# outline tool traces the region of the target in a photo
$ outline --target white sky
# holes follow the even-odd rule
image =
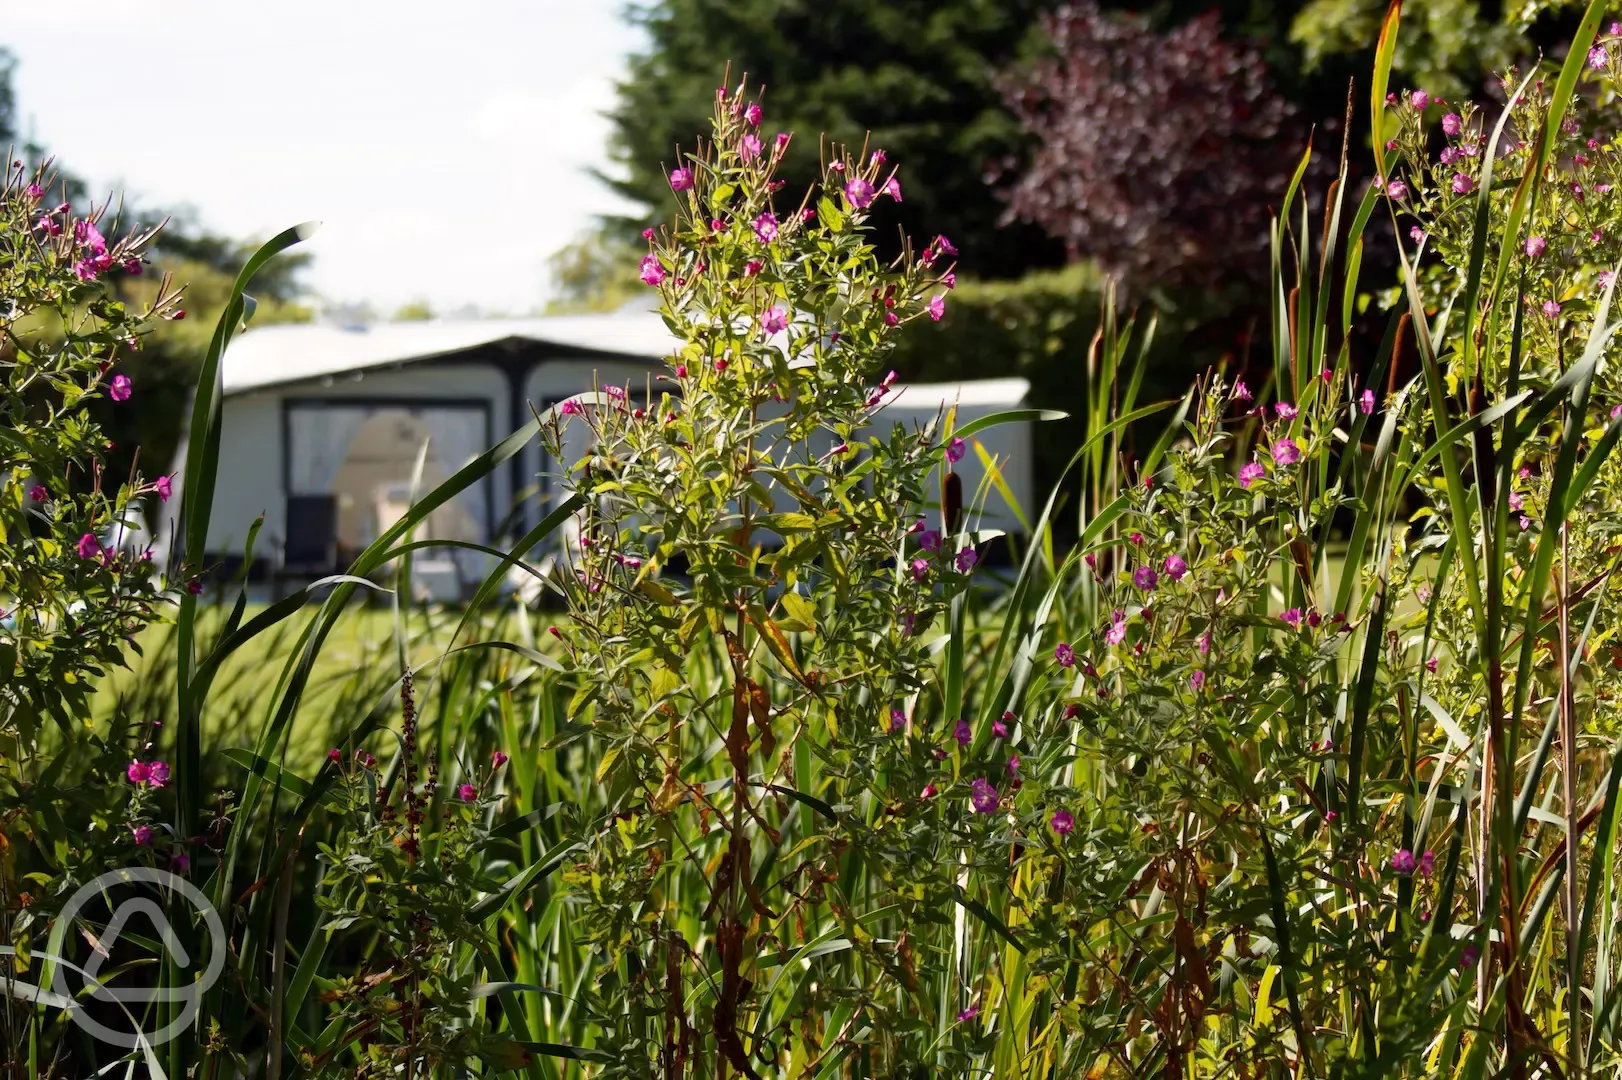
[[[322,230],[302,247],[315,257],[305,281],[329,302],[370,302],[386,315],[402,302],[425,298],[439,311],[467,304],[521,314],[545,299],[545,257],[589,227],[594,215],[619,209],[618,200],[584,170],[605,164],[612,85],[640,39],[621,17],[620,0],[0,0],[0,42],[18,57],[17,89],[23,125],[101,193],[123,189],[149,202],[192,204],[204,225],[231,236],[262,237],[303,220],[321,220]]]

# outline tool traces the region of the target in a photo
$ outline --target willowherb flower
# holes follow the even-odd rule
[[[1394,872],[1405,875],[1412,873],[1415,868],[1416,862],[1412,852],[1407,849],[1400,849],[1391,857],[1391,866]]]
[[[857,209],[867,209],[872,203],[876,194],[874,186],[863,177],[854,177],[844,186],[844,194],[847,201],[851,206]]]
[[[1251,462],[1241,467],[1239,474],[1241,488],[1247,488],[1256,480],[1262,478],[1265,474],[1265,467],[1258,462]]]
[[[1206,673],[1202,670],[1195,670],[1190,676],[1190,684],[1192,689],[1196,692],[1200,691],[1203,687],[1207,678]]]
[[[1411,91],[1409,98],[1409,102],[1412,108],[1418,111],[1424,110],[1428,105],[1430,101],[1428,93],[1421,89]]]
[[[144,270],[144,266],[141,260],[136,257],[129,257],[123,264],[123,270],[128,274],[132,276],[139,276],[143,274]]]
[[[1014,753],[1010,757],[1005,764],[1005,773],[1011,779],[1016,777],[1020,766],[1020,758],[1018,754]]]
[[[132,784],[143,785],[147,783],[150,777],[150,766],[138,760],[133,760],[126,769],[127,778]]]
[[[1448,113],[1442,118],[1441,125],[1445,134],[1451,137],[1458,135],[1462,128],[1462,119],[1457,113]]]
[[[1469,175],[1459,172],[1454,175],[1450,185],[1453,193],[1461,195],[1470,193],[1475,187],[1475,182]]]
[[[689,168],[682,167],[674,170],[669,174],[670,185],[674,192],[681,192],[691,189],[694,183],[693,171]]]
[[[904,729],[906,721],[903,711],[898,707],[892,707],[889,716],[889,729],[891,733],[899,733]]]
[[[1299,447],[1292,439],[1281,439],[1274,443],[1271,451],[1275,463],[1281,466],[1291,465],[1300,460],[1301,453]]]
[[[458,797],[461,801],[470,803],[476,801],[478,797],[478,790],[472,783],[463,783],[457,790]]]
[[[892,198],[895,202],[899,203],[903,202],[900,183],[898,178],[893,176],[886,181],[881,190],[880,194],[886,195]]]
[[[1553,318],[1559,315],[1561,311],[1561,305],[1556,301],[1551,299],[1544,302],[1542,306],[1543,313],[1549,318]]]
[[[29,489],[29,498],[35,502],[46,502],[49,498],[49,491],[43,485],[37,484]]]
[[[958,573],[969,573],[978,561],[978,554],[972,546],[961,549],[955,556],[955,565]]]
[[[1510,510],[1519,511],[1523,508],[1524,502],[1524,498],[1519,492],[1511,491],[1508,496],[1508,503]]]
[[[941,539],[941,533],[933,529],[925,529],[919,535],[919,545],[924,551],[934,552],[939,550]]]
[[[1066,642],[1061,642],[1056,645],[1054,654],[1056,661],[1061,668],[1069,669],[1075,665],[1075,654],[1072,646]]]
[[[931,317],[932,321],[940,321],[944,314],[944,294],[937,294],[928,301],[926,309]]]
[[[972,740],[972,731],[969,724],[966,720],[959,719],[954,727],[954,738],[960,746],[966,748]]]
[[[915,581],[920,582],[926,578],[930,568],[928,560],[921,557],[914,559],[911,564],[911,571]]]
[[[43,196],[44,192],[42,187],[35,183],[31,183],[24,188],[24,193],[29,199],[37,201]]]
[[[975,1018],[978,1014],[979,1010],[978,1006],[972,1006],[963,1010],[956,1014],[956,1018],[958,1022],[966,1022]]]
[[[1118,610],[1113,613],[1111,626],[1106,632],[1106,643],[1113,645],[1121,643],[1125,639],[1127,629],[1123,612]]]
[[[1187,563],[1180,555],[1174,553],[1166,558],[1163,565],[1166,575],[1175,582],[1181,580],[1187,573]]]
[[[1285,401],[1280,401],[1275,406],[1275,411],[1277,416],[1283,419],[1292,419],[1298,415],[1298,409],[1292,403]]]
[[[580,401],[573,398],[569,398],[562,402],[559,407],[560,415],[569,416],[579,416],[584,415],[584,408]]]
[[[1141,566],[1133,573],[1133,583],[1139,589],[1145,592],[1153,591],[1158,583],[1158,575],[1152,567],[1146,566]]]
[[[1532,236],[1527,238],[1524,245],[1524,251],[1527,257],[1532,258],[1536,258],[1542,255],[1546,249],[1546,240],[1541,236]]]
[[[1427,877],[1431,876],[1434,872],[1434,853],[1430,850],[1425,850],[1419,860],[1418,868],[1421,875]]]
[[[1404,182],[1399,179],[1393,179],[1386,186],[1386,193],[1390,199],[1397,201],[1405,200],[1408,194],[1408,190]]]
[[[778,306],[773,306],[762,313],[760,323],[762,331],[768,335],[779,333],[786,330],[788,323],[786,311]]]
[[[1001,718],[993,722],[992,727],[992,733],[995,738],[1007,738],[1009,734],[1009,724],[1015,720],[1012,712],[1005,712]]]
[[[38,220],[35,227],[43,231],[49,236],[53,237],[59,235],[62,230],[61,225],[48,215],[42,215]]]
[[[777,216],[770,210],[758,215],[753,224],[755,236],[761,243],[769,243],[777,238],[779,230],[779,224]]]
[[[966,450],[966,444],[963,439],[954,436],[947,445],[945,455],[948,461],[954,464],[964,457]]]
[[[1374,412],[1376,401],[1375,395],[1372,389],[1365,389],[1361,394],[1359,398],[1359,405],[1361,412],[1365,415],[1369,415]]]
[[[935,784],[931,783],[925,785],[920,794],[920,800],[926,800],[930,799],[939,794]]]
[[[1299,630],[1303,619],[1303,614],[1300,608],[1291,608],[1283,612],[1280,616],[1281,621],[1287,624],[1294,630]]]
[[[1416,244],[1422,243],[1425,239],[1427,234],[1425,230],[1416,224],[1410,228],[1409,233],[1411,241]]]
[[[145,825],[141,825],[135,827],[132,831],[132,838],[135,844],[139,846],[146,846],[150,844],[153,835],[151,828]]]
[[[1198,652],[1203,656],[1210,654],[1212,642],[1210,631],[1206,631],[1197,637],[1196,644]]]
[[[1069,834],[1074,826],[1074,819],[1072,814],[1062,809],[1054,812],[1050,819],[1050,826],[1055,834],[1062,836]]]
[[[95,534],[87,532],[82,535],[77,544],[77,554],[82,559],[98,558],[102,552],[101,545]]]
[[[982,777],[974,780],[971,784],[971,795],[970,800],[972,809],[977,813],[989,814],[995,812],[999,800],[994,787],[989,781]]]
[[[745,109],[744,116],[745,120],[749,125],[758,127],[763,119],[763,111],[761,107],[758,103],[752,103]]]
[[[1608,51],[1604,45],[1596,45],[1589,50],[1587,57],[1587,61],[1590,68],[1598,70],[1606,68],[1608,60]]]
[[[644,256],[640,262],[639,275],[641,281],[645,284],[651,286],[658,286],[665,280],[666,274],[657,256],[651,253]]]
[[[1237,380],[1231,393],[1231,397],[1235,400],[1242,401],[1249,401],[1253,399],[1253,395],[1243,380]]]
[[[760,156],[763,146],[758,137],[751,133],[744,135],[740,141],[740,157],[745,161],[752,161]]]

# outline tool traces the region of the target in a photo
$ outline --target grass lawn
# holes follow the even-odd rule
[[[317,655],[294,726],[293,745],[302,757],[324,752],[329,729],[339,717],[363,713],[398,676],[393,612],[388,606],[354,603],[342,614]],[[210,689],[204,714],[205,744],[213,749],[254,744],[276,704],[278,687],[303,632],[317,613],[314,605],[249,641],[224,662]],[[97,721],[170,725],[177,716],[175,669],[178,630],[172,621],[149,626],[136,637],[136,647],[126,651],[127,668],[111,670],[101,681],[92,699]],[[461,615],[460,609],[416,608],[405,614],[405,629],[413,664],[420,664],[444,651]],[[211,647],[229,609],[212,603],[203,609],[201,636],[204,650]],[[509,621],[503,628],[504,635],[516,638],[519,629]],[[264,608],[250,605],[244,623]],[[488,628],[480,628],[473,636],[489,637]]]

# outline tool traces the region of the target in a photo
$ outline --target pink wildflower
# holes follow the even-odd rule
[[[651,286],[658,286],[665,280],[666,274],[657,256],[651,253],[641,258],[639,276],[644,284]]]
[[[31,501],[38,502],[43,502],[48,500],[50,496],[48,490],[42,485],[36,484],[30,489],[29,494]]]
[[[758,103],[751,103],[746,109],[744,115],[746,122],[752,126],[759,126],[763,117],[763,111],[761,107]]]
[[[1386,192],[1389,198],[1396,201],[1400,201],[1406,199],[1408,194],[1408,190],[1405,184],[1402,180],[1392,180],[1386,186]]]
[[[1561,310],[1561,305],[1556,301],[1551,299],[1544,302],[1542,306],[1543,313],[1549,318],[1553,318],[1559,315]]]
[[[1068,642],[1060,642],[1055,648],[1055,660],[1061,668],[1069,669],[1075,665],[1075,655],[1073,647]]]
[[[759,157],[762,150],[762,143],[758,137],[751,133],[744,135],[740,141],[740,157],[745,161],[750,161]]]
[[[785,331],[788,325],[787,314],[783,308],[774,306],[763,313],[761,317],[761,327],[763,332],[769,335]]]
[[[1542,255],[1546,249],[1546,242],[1544,238],[1540,236],[1532,236],[1527,238],[1524,244],[1524,251],[1527,257],[1532,258],[1536,258]]]
[[[1475,181],[1467,174],[1461,172],[1455,174],[1451,182],[1451,190],[1456,194],[1462,195],[1467,194],[1475,189]]]
[[[921,581],[928,575],[929,569],[929,561],[920,557],[914,559],[911,564],[911,570],[915,581]]]
[[[1412,91],[1409,97],[1410,106],[1417,111],[1421,111],[1427,108],[1430,101],[1429,94],[1425,91],[1420,89]]]
[[[1272,448],[1272,455],[1276,464],[1283,466],[1293,464],[1299,460],[1301,455],[1298,445],[1292,440],[1285,438],[1277,441]]]
[[[995,812],[998,804],[998,797],[994,787],[989,781],[982,777],[974,780],[971,784],[971,806],[974,812],[986,814]]]
[[[1445,134],[1449,136],[1454,136],[1458,135],[1462,128],[1462,119],[1457,113],[1448,113],[1442,118],[1441,125]]]
[[[1247,488],[1256,480],[1262,478],[1265,474],[1265,467],[1258,463],[1252,462],[1241,467],[1239,474],[1240,483],[1242,488]]]
[[[1276,415],[1282,419],[1292,419],[1298,415],[1298,409],[1290,402],[1282,401],[1275,404],[1275,409]]]
[[[1145,592],[1153,591],[1158,583],[1158,574],[1151,566],[1141,566],[1133,573],[1133,582],[1136,587]]]
[[[1253,395],[1242,379],[1236,382],[1231,395],[1234,400],[1245,401],[1252,401]]]
[[[123,402],[130,398],[132,391],[131,381],[126,375],[118,374],[113,377],[110,384],[109,395],[114,402]]]
[[[691,169],[683,167],[673,170],[669,175],[670,185],[675,192],[682,192],[692,188],[694,181],[693,173]]]
[[[152,837],[152,830],[147,825],[142,825],[135,827],[132,831],[132,838],[135,844],[139,846],[146,846],[150,844]]]
[[[147,783],[150,777],[150,766],[137,760],[131,762],[125,771],[128,781],[139,786]]]
[[[1180,555],[1174,553],[1166,558],[1164,562],[1164,570],[1167,576],[1174,581],[1179,581],[1187,574],[1187,563]]]
[[[1303,614],[1300,608],[1290,608],[1280,615],[1280,620],[1289,625],[1292,629],[1299,630],[1301,624],[1303,619]]]
[[[865,209],[870,206],[875,197],[875,190],[872,184],[862,177],[854,177],[844,186],[844,195],[849,204],[856,209]]]
[[[974,547],[965,547],[956,554],[955,561],[956,570],[960,573],[969,573],[978,561],[978,555]]]
[[[880,193],[888,196],[898,203],[903,202],[901,188],[898,178],[892,176],[883,186]]]
[[[967,747],[972,739],[972,731],[969,724],[966,720],[959,719],[954,727],[954,738],[961,747]]]
[[[457,794],[459,799],[464,802],[473,802],[477,800],[478,794],[477,788],[472,783],[463,783],[457,790]]]
[[[82,559],[89,559],[99,557],[102,549],[99,541],[93,533],[87,532],[81,536],[77,544],[77,554]]]
[[[1062,836],[1069,834],[1074,826],[1074,819],[1072,814],[1062,809],[1054,812],[1050,819],[1050,826],[1055,834]]]
[[[937,322],[940,321],[944,314],[944,296],[941,294],[937,294],[928,301],[927,310],[932,320]]]
[[[954,464],[964,457],[966,450],[966,445],[963,439],[954,436],[947,445],[945,455],[948,461]]]
[[[149,783],[155,788],[165,787],[170,778],[170,768],[165,762],[159,761],[149,763]]]
[[[1364,415],[1369,415],[1373,413],[1376,405],[1376,399],[1372,389],[1365,389],[1361,394],[1359,398],[1359,408]]]
[[[1202,670],[1195,670],[1190,676],[1190,684],[1192,689],[1197,693],[1203,688],[1207,678],[1206,673]]]
[[[779,229],[778,217],[773,212],[767,211],[757,217],[754,222],[754,231],[757,239],[763,243],[769,243],[776,239]]]
[[[1407,849],[1400,849],[1391,857],[1391,867],[1396,873],[1405,875],[1413,872],[1416,862],[1412,852]]]

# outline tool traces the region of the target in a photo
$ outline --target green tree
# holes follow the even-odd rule
[[[863,140],[909,165],[900,206],[886,201],[875,221],[875,237],[894,248],[900,229],[912,236],[948,235],[961,250],[964,271],[1001,278],[1063,261],[1063,249],[1032,226],[999,224],[1005,208],[996,188],[1021,160],[1027,142],[993,82],[997,71],[1040,47],[1039,14],[1057,5],[1055,0],[663,0],[634,7],[630,17],[647,33],[648,49],[632,59],[613,111],[613,158],[622,175],[611,183],[615,190],[649,209],[644,218],[618,222],[627,237],[654,221],[669,196],[667,173],[679,163],[677,146],[692,152],[695,133],[705,130],[716,89],[726,73],[764,87],[765,137],[790,128],[804,133],[789,150],[781,175],[790,190],[804,190],[819,174],[818,131],[859,151]]]

